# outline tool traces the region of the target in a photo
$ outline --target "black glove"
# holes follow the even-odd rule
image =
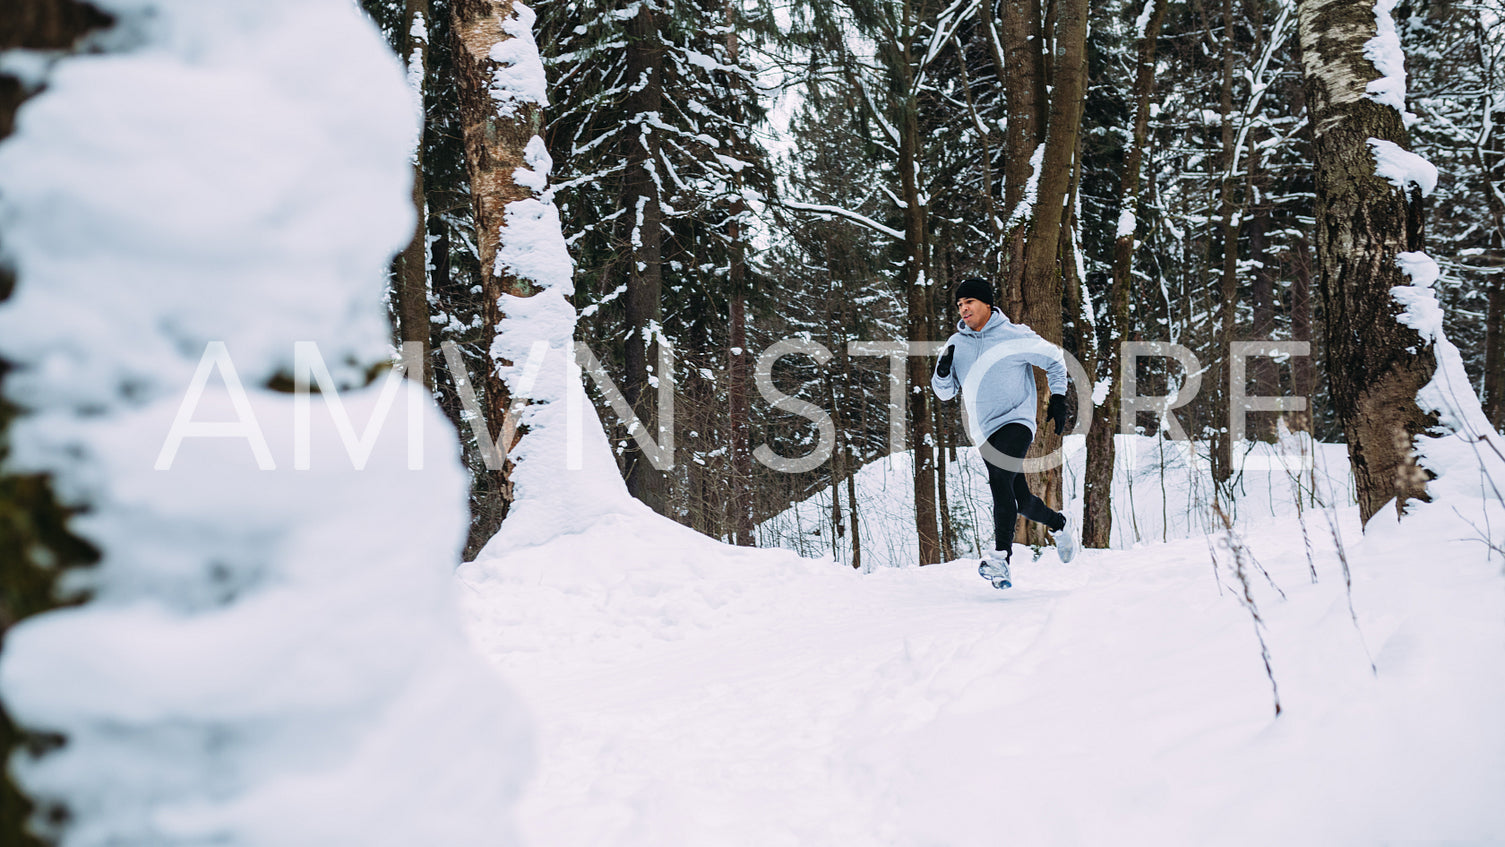
[[[1067,414],[1066,399],[1064,395],[1057,394],[1050,397],[1046,414],[1046,422],[1055,421],[1055,433],[1059,435],[1063,432],[1066,424]]]
[[[945,378],[950,375],[955,348],[954,344],[948,346],[941,356],[936,367],[936,372],[939,377]]]

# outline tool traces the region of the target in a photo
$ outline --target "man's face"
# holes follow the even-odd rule
[[[961,298],[958,302],[959,309],[962,320],[974,331],[980,330],[986,324],[991,312],[991,307],[982,301],[972,298]]]

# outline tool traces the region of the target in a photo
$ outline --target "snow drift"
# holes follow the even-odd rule
[[[30,618],[9,631],[0,665],[0,696],[20,725],[67,738],[56,751],[11,762],[19,784],[36,800],[68,809],[61,844],[452,845],[510,843],[511,802],[527,769],[528,743],[522,712],[492,672],[474,657],[459,622],[452,571],[466,528],[466,489],[455,434],[422,387],[396,386],[425,469],[414,471],[402,437],[379,438],[363,471],[355,471],[330,414],[311,414],[308,470],[294,469],[296,399],[263,387],[275,376],[293,375],[295,342],[312,340],[342,388],[345,413],[364,423],[380,405],[382,383],[361,389],[366,372],[389,357],[381,299],[387,263],[413,229],[408,177],[413,115],[401,68],[356,6],[344,0],[100,0],[119,24],[99,40],[104,52],[61,58],[47,73],[45,90],[21,108],[16,135],[0,146],[0,220],[18,288],[0,307],[0,355],[17,367],[5,382],[6,396],[26,412],[12,427],[8,473],[48,473],[65,503],[85,510],[72,529],[104,551],[99,566],[72,575],[70,587],[90,594],[87,604]],[[187,438],[165,471],[153,467],[199,361],[212,342],[223,342],[230,368],[216,371],[192,416],[195,421],[239,422],[238,438]]]

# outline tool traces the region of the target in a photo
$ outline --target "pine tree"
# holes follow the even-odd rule
[[[752,209],[771,189],[771,177],[752,131],[764,113],[747,53],[768,30],[767,9],[719,0],[665,0],[624,4],[610,0],[580,0],[542,6],[539,31],[551,77],[557,81],[546,135],[560,162],[560,202],[569,239],[578,261],[582,341],[595,349],[650,435],[658,430],[654,401],[660,345],[668,343],[691,363],[694,372],[709,371],[715,390],[694,387],[688,417],[696,417],[702,404],[726,402],[729,359],[730,310],[741,293],[743,308],[755,280],[744,261],[755,229],[748,224]],[[667,475],[654,468],[623,426],[613,428],[624,472],[633,494],[671,517],[690,519],[673,501],[690,483],[682,470]],[[740,487],[749,485],[745,463],[740,471],[722,470],[722,477]],[[746,519],[733,519],[735,534],[748,541]],[[747,394],[741,389],[730,396],[741,403]]]

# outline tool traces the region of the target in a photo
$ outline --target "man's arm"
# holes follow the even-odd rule
[[[947,401],[955,397],[959,390],[960,384],[953,366],[955,350],[955,343],[953,339],[947,346],[939,358],[935,369],[932,375],[931,385],[933,393],[943,401]]]
[[[1051,395],[1065,395],[1068,382],[1068,375],[1061,350],[1058,346],[1050,344],[1031,329],[1027,331],[1032,336],[1025,352],[1020,354],[1032,365],[1046,371]]]
[[[1030,364],[1047,372],[1050,395],[1046,415],[1047,424],[1053,422],[1056,434],[1061,434],[1065,428],[1067,416],[1065,397],[1068,379],[1067,373],[1062,352],[1058,346],[1050,344],[1031,329],[1029,332],[1032,337],[1027,350],[1023,355]]]

